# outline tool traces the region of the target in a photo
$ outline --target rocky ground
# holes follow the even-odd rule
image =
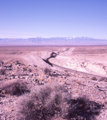
[[[22,96],[23,96],[26,94],[30,94],[38,86],[43,86],[47,84],[50,86],[51,85],[60,85],[67,89],[68,93],[70,93],[73,99],[84,98],[84,97],[90,100],[103,105],[105,106],[99,111],[101,112],[98,117],[98,120],[106,120],[107,118],[107,111],[106,107],[107,101],[107,86],[106,81],[107,83],[107,78],[97,76],[87,75],[81,73],[77,73],[65,70],[54,70],[47,68],[44,69],[39,67],[35,65],[34,66],[30,65],[29,66],[21,63],[18,61],[17,61],[13,63],[5,63],[1,62],[0,77],[0,114],[1,120],[15,120],[18,118],[15,118],[17,113],[18,106],[17,105],[18,100],[20,100]],[[86,118],[82,119],[85,120],[85,119]]]
[[[55,65],[51,66],[46,60],[45,55],[44,56],[39,54],[39,58],[38,56],[35,62],[34,59],[35,57],[27,57],[28,54],[21,56],[22,60],[16,60],[16,56],[14,60],[15,61],[8,59],[10,60],[1,60],[0,63],[0,120],[107,120],[107,79],[105,76],[101,76],[77,71],[65,68]],[[44,63],[38,64],[38,63],[42,61]],[[35,55],[33,54],[29,54],[29,56]],[[21,61],[26,60],[27,62],[23,62]],[[40,58],[44,58],[44,60],[42,59]],[[51,53],[50,51],[49,54]],[[41,59],[40,61],[38,60]]]

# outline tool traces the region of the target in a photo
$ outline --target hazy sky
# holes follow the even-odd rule
[[[18,38],[39,37],[70,37],[74,36],[79,37],[85,36],[86,37],[90,37],[103,39],[107,39],[107,0],[0,0],[0,38]]]

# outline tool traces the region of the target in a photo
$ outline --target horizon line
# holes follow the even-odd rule
[[[88,37],[87,37],[81,36],[83,37],[26,37],[28,38],[20,37],[17,38],[13,37],[9,38],[11,37],[0,37],[0,39],[25,39],[38,38],[48,38],[46,39],[53,38],[66,38],[70,39],[79,38],[85,38],[83,39],[87,38],[91,39],[89,38],[93,39],[106,40],[107,40],[107,39],[101,38]]]

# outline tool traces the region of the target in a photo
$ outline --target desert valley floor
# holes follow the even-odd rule
[[[107,120],[107,46],[47,46],[22,46],[20,47],[16,46],[8,47],[4,46],[0,46],[0,120]]]

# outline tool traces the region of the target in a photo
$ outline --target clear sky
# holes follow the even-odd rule
[[[0,0],[0,38],[20,38],[41,37],[72,37],[74,36],[79,37],[83,37],[81,36],[96,38],[103,39],[107,39],[107,0]]]

